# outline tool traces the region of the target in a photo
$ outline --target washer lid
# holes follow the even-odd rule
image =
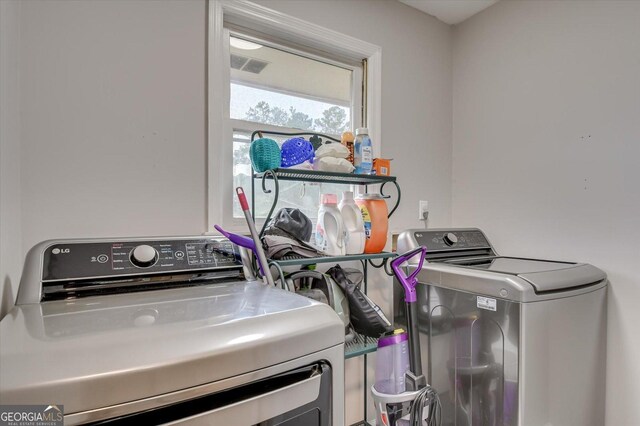
[[[474,269],[484,270],[497,273],[515,275],[529,282],[535,289],[536,293],[545,293],[566,290],[599,282],[606,278],[606,273],[588,264],[567,262],[542,260],[500,256],[492,257],[445,261],[444,263]]]

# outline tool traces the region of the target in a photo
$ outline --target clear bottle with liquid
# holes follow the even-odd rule
[[[372,142],[368,134],[368,128],[358,128],[356,131],[356,136],[354,144],[354,158],[355,174],[371,174],[373,165],[373,153]]]

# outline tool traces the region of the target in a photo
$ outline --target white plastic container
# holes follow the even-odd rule
[[[315,236],[316,246],[328,255],[335,256],[345,255],[345,233],[343,219],[337,204],[337,194],[323,194],[319,211],[318,212],[318,217]]]
[[[405,374],[409,369],[408,335],[405,331],[394,335],[381,337],[378,342],[376,357],[375,382],[374,387],[376,391],[386,394],[399,394],[406,391],[405,380]]]
[[[345,254],[363,254],[366,240],[365,228],[362,214],[359,207],[356,205],[353,192],[349,191],[345,191],[343,194],[342,199],[338,207],[343,219],[345,230]]]

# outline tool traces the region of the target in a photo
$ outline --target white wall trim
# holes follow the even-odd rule
[[[207,148],[208,164],[207,187],[207,229],[211,230],[216,223],[232,228],[234,224],[225,222],[223,200],[232,199],[232,188],[226,184],[231,176],[230,147],[224,147],[225,141],[230,141],[232,136],[228,118],[229,91],[228,84],[230,73],[228,63],[229,52],[225,45],[225,21],[266,33],[295,44],[302,45],[354,60],[368,59],[368,93],[367,102],[368,120],[366,124],[369,129],[376,152],[381,152],[381,90],[382,52],[380,47],[347,35],[328,29],[317,24],[293,17],[245,0],[209,0],[208,81],[208,139]],[[223,161],[228,152],[229,161]],[[329,52],[326,46],[332,46]]]
[[[207,170],[206,177],[207,199],[207,231],[212,231],[213,225],[222,222],[223,213],[222,204],[213,200],[222,200],[224,185],[215,185],[215,182],[223,182],[223,164],[220,152],[223,147],[223,143],[225,132],[225,104],[228,104],[229,95],[224,95],[226,91],[225,84],[225,73],[229,67],[224,66],[224,61],[215,58],[224,58],[224,27],[222,3],[218,1],[209,1],[208,6],[208,25],[207,92]]]

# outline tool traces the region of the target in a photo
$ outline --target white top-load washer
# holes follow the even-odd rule
[[[15,307],[0,323],[0,399],[3,404],[47,404],[63,406],[65,424],[104,423],[115,424],[340,425],[344,423],[344,324],[328,305],[245,278],[239,251],[228,241],[219,237],[186,237],[47,241],[36,246],[28,253]]]
[[[535,425],[600,426],[604,423],[604,403],[606,344],[606,294],[608,281],[605,273],[591,264],[502,256],[498,255],[481,229],[418,229],[405,231],[397,238],[398,253],[422,246],[427,246],[426,261],[418,275],[419,326],[423,337],[423,363],[428,369],[428,380],[438,393],[442,403],[442,425],[525,426]],[[404,319],[404,305],[401,291],[394,292],[394,317],[398,323]]]

